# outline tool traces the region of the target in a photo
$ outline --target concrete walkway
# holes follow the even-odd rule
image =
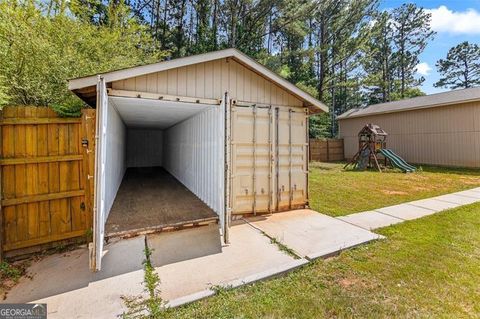
[[[121,241],[107,245],[101,272],[91,273],[88,268],[88,250],[84,248],[61,254],[55,254],[33,262],[28,271],[28,277],[24,277],[8,294],[5,302],[11,303],[26,302],[43,302],[48,304],[48,318],[115,318],[127,310],[123,301],[123,297],[146,297],[143,264],[146,246],[152,250],[151,262],[160,278],[160,289],[162,298],[167,301],[167,306],[173,307],[213,295],[218,287],[235,287],[280,274],[308,263],[311,259],[329,256],[338,252],[382,237],[369,231],[378,228],[429,215],[444,210],[480,201],[480,187],[474,189],[336,218],[305,209],[246,219],[232,226],[230,231],[231,245],[222,245],[218,227],[213,225],[181,231],[161,233]],[[285,246],[294,252],[297,256],[286,253],[281,245]]]
[[[338,219],[363,228],[368,230],[372,230],[403,222],[407,220],[411,220],[419,218],[446,210],[464,205],[480,202],[480,187],[473,189],[430,198],[377,209],[348,215],[346,216],[337,217]]]
[[[159,288],[163,300],[168,301],[167,306],[176,306],[213,295],[217,287],[235,287],[280,274],[308,263],[307,260],[286,254],[266,236],[256,229],[242,221],[230,228],[231,244],[226,246],[222,244],[220,233],[217,224],[173,232],[168,232],[122,240],[106,246],[100,273],[91,273],[88,267],[88,250],[84,248],[61,254],[52,255],[32,263],[28,270],[28,276],[21,278],[19,282],[7,295],[6,303],[21,303],[26,302],[47,303],[48,318],[116,318],[128,310],[123,301],[125,297],[131,298],[148,297],[145,289],[143,263],[146,258],[144,251],[147,245],[152,252],[150,260],[160,278]]]
[[[261,230],[272,238],[291,249],[298,255],[310,260],[321,257],[328,257],[341,251],[382,237],[364,229],[309,209],[302,209],[264,216],[252,217],[247,219],[249,223]]]
[[[160,287],[162,298],[168,301],[168,306],[176,306],[208,296],[213,295],[216,287],[235,287],[273,276],[295,268],[307,263],[307,260],[288,255],[281,251],[277,245],[259,231],[244,222],[240,222],[230,228],[230,244],[222,247],[218,228],[213,225],[190,230],[166,233],[149,236],[147,240],[149,248],[154,250],[150,260],[161,280]]]

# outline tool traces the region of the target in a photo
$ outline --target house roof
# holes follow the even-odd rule
[[[157,72],[220,59],[225,58],[232,58],[241,64],[253,70],[265,78],[275,83],[295,96],[304,102],[309,108],[312,113],[317,113],[323,111],[328,113],[328,107],[318,100],[272,71],[236,49],[227,49],[223,50],[165,61],[146,65],[117,70],[100,74],[104,78],[107,83]],[[89,76],[70,79],[68,83],[68,88],[84,100],[94,100],[95,87],[98,79],[98,75]]]
[[[361,109],[352,109],[338,116],[338,120],[374,115],[415,110],[419,109],[437,107],[455,104],[471,102],[480,100],[480,87],[466,89],[454,90],[447,92],[440,93],[423,96],[386,103],[375,104]]]

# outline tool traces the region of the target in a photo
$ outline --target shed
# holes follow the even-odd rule
[[[464,167],[480,167],[480,88],[469,88],[424,96],[392,102],[371,105],[365,108],[349,110],[338,117],[339,129],[339,134],[344,140],[344,148],[345,158],[351,159],[358,150],[358,133],[367,123],[374,123],[378,125],[388,133],[388,148],[393,150],[407,161],[412,163]]]
[[[148,232],[213,222],[219,223],[224,240],[228,242],[228,228],[231,220],[247,214],[270,213],[305,207],[308,203],[308,115],[328,111],[325,105],[279,76],[235,49],[229,49],[69,80],[69,89],[97,110],[97,125],[96,166],[94,200],[94,238],[91,268],[100,269],[104,239],[115,236],[133,235]]]

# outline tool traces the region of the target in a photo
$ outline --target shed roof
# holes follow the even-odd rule
[[[392,102],[376,104],[360,109],[352,109],[338,116],[338,120],[374,115],[397,112],[409,111],[426,108],[438,107],[448,105],[471,102],[480,100],[480,87],[476,87],[474,88],[462,89],[412,98]]]
[[[328,113],[328,107],[318,100],[272,71],[236,49],[231,48],[223,50],[186,57],[145,65],[118,70],[95,75],[70,79],[67,87],[85,101],[88,100],[84,94],[88,94],[90,101],[92,98],[92,91],[97,83],[98,75],[104,76],[106,83],[110,82],[122,80],[134,77],[190,65],[226,58],[232,58],[241,64],[251,69],[265,78],[275,83],[301,100],[302,100],[312,113],[317,113],[323,111]]]

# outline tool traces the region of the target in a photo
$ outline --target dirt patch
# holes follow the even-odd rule
[[[405,195],[409,194],[407,192],[399,191],[385,190],[381,190],[382,193],[388,195]]]
[[[347,277],[348,278],[343,278],[339,280],[339,284],[342,288],[346,289],[363,288],[369,288],[370,285],[362,279],[357,278]]]

